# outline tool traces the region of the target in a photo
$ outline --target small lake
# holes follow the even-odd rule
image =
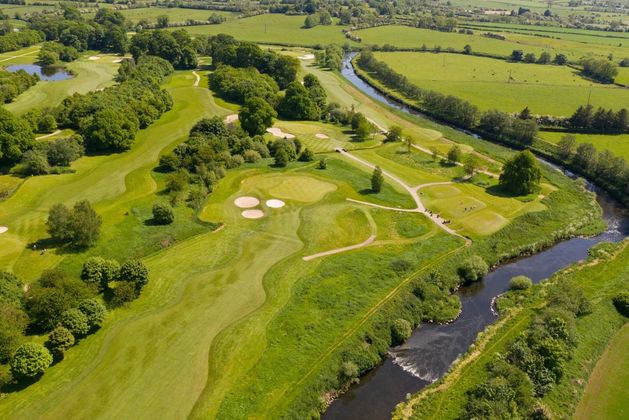
[[[55,81],[66,80],[71,78],[74,76],[72,74],[62,68],[58,67],[43,67],[39,65],[35,64],[27,64],[25,65],[11,65],[6,67],[6,70],[10,72],[16,72],[19,70],[23,70],[32,75],[37,74],[42,81]]]

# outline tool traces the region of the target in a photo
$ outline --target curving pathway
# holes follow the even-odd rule
[[[200,82],[200,75],[195,71],[197,70],[193,70],[192,73],[195,77],[195,80],[193,85],[194,87],[198,87]]]
[[[423,152],[427,154],[432,155],[433,153],[432,151],[421,146],[415,145],[416,144],[411,144],[412,147]],[[496,174],[492,172],[485,170],[477,170],[476,172],[485,174],[493,178],[497,178],[500,177]],[[463,166],[465,165],[461,162],[455,162],[455,165],[459,166]],[[446,159],[446,157],[441,155],[437,155],[439,158]],[[500,163],[492,159],[493,163]]]

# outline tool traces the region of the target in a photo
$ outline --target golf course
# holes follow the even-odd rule
[[[0,6],[25,28],[0,34],[1,91],[11,92],[0,113],[0,418],[33,419],[86,418],[241,419],[361,418],[359,412],[334,411],[353,399],[374,411],[374,418],[457,418],[467,407],[470,390],[489,377],[494,357],[548,318],[537,318],[547,305],[569,305],[555,310],[568,333],[561,364],[566,380],[557,378],[541,395],[523,368],[513,375],[529,393],[512,412],[520,416],[541,404],[559,418],[605,416],[622,411],[623,375],[608,384],[604,379],[621,358],[627,330],[616,307],[628,256],[623,223],[606,228],[611,205],[620,214],[621,204],[601,202],[586,182],[536,158],[534,144],[558,147],[560,131],[539,131],[534,120],[513,115],[528,106],[533,113],[569,116],[588,96],[593,106],[619,109],[629,101],[627,88],[585,80],[574,67],[504,61],[514,49],[561,52],[574,59],[597,41],[590,32],[566,32],[548,42],[519,26],[486,26],[508,39],[392,24],[372,5],[314,5],[216,4],[65,4]],[[469,101],[482,112],[495,109],[506,113],[511,136],[535,123],[530,143],[515,143],[477,135],[473,124],[465,127],[413,111],[383,97],[386,89],[351,61],[361,47],[388,44],[414,51],[373,51],[374,56],[417,86]],[[392,354],[420,339],[424,328],[448,328],[476,306],[491,309],[492,317],[469,325],[479,333],[432,386],[401,364],[392,366]],[[568,244],[547,281],[523,281],[522,289],[503,290],[487,303],[472,300],[475,292],[491,286],[482,280],[506,265],[524,263],[511,277],[527,273],[526,258]],[[403,376],[411,388],[376,389],[387,403],[360,393],[384,365]],[[627,134],[579,133],[575,145],[590,142],[624,157]],[[460,49],[472,42],[473,51],[497,57],[418,51],[422,44]],[[59,79],[36,78],[22,86],[29,76],[12,65],[31,71],[65,72]],[[599,41],[596,53],[624,55],[628,46]],[[571,285],[562,302],[552,300],[558,283]],[[583,318],[573,306],[591,308]],[[617,236],[602,240],[614,227]],[[393,17],[411,13],[398,8]]]

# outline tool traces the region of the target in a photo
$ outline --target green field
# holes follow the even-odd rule
[[[457,51],[462,51],[465,45],[470,45],[474,52],[506,57],[510,55],[512,51],[517,49],[534,53],[538,56],[542,51],[547,51],[553,55],[557,53],[563,53],[571,60],[575,61],[590,53],[602,56],[606,56],[611,53],[616,57],[623,57],[629,55],[629,43],[625,43],[622,47],[609,45],[591,44],[564,39],[541,38],[532,35],[514,34],[506,34],[506,40],[501,40],[484,37],[477,31],[472,35],[461,34],[453,32],[441,32],[433,30],[391,25],[392,26],[382,26],[356,31],[354,33],[362,38],[362,43],[368,45],[382,45],[387,44],[402,48],[409,48],[418,49],[424,44],[430,49],[439,45],[443,51],[450,47]]]
[[[610,85],[593,83],[581,77],[576,70],[566,66],[540,65],[508,62],[503,60],[455,54],[443,54],[411,52],[401,52],[385,53],[379,52],[374,55],[377,59],[386,63],[395,71],[408,77],[411,82],[420,87],[456,96],[471,102],[483,110],[498,109],[508,112],[517,112],[528,106],[533,114],[565,116],[570,116],[576,109],[578,105],[586,103],[589,95],[591,105],[615,109],[619,109],[629,103],[629,90]]]
[[[580,403],[574,415],[574,419],[590,419],[595,418],[616,419],[625,419],[627,407],[626,392],[629,386],[629,324],[626,325],[613,337],[591,375]]]
[[[41,81],[20,95],[4,107],[12,112],[21,115],[33,108],[42,106],[53,107],[59,104],[66,97],[76,93],[85,93],[104,88],[113,84],[113,79],[117,71],[121,57],[113,55],[102,54],[94,55],[88,52],[76,61],[66,64],[66,68],[76,75],[70,79],[54,81]],[[30,52],[36,50],[33,47],[11,53],[5,53],[6,57],[28,54],[2,62],[0,57],[0,65],[6,66],[12,64],[29,64],[35,62],[36,54]],[[97,60],[90,60],[90,57],[101,57]]]
[[[231,35],[240,40],[262,43],[278,43],[292,45],[305,45],[310,46],[318,44],[322,45],[333,44],[342,44],[347,41],[342,32],[343,27],[335,24],[327,26],[319,25],[313,28],[307,29],[303,28],[305,16],[290,16],[278,14],[265,14],[246,18],[230,20],[219,25],[205,25],[186,27],[187,31],[195,36],[204,35],[214,35],[222,33]]]
[[[197,21],[207,21],[211,14],[216,14],[224,17],[228,19],[236,18],[237,14],[229,12],[183,8],[142,7],[142,8],[121,9],[120,11],[127,20],[133,23],[137,23],[141,20],[145,20],[154,25],[157,21],[157,17],[163,15],[169,17],[169,23],[174,23],[185,22],[190,19]],[[85,17],[93,17],[93,14],[86,14]]]
[[[572,134],[576,137],[577,143],[592,143],[598,151],[608,150],[619,156],[629,160],[629,134],[612,135],[602,134]],[[566,133],[560,132],[555,132],[539,131],[539,137],[551,143],[557,144]]]

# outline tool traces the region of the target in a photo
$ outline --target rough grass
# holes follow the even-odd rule
[[[621,134],[617,135],[609,134],[586,134],[570,133],[576,137],[577,143],[592,143],[598,151],[608,150],[619,156],[629,160],[629,134]],[[561,132],[539,131],[539,137],[549,142],[556,144],[560,141],[562,137],[569,133]]]
[[[627,406],[626,391],[629,387],[629,323],[625,325],[610,341],[591,375],[581,400],[574,415],[574,419],[590,419],[595,418],[616,419],[621,420],[626,414]]]
[[[238,15],[235,13],[221,11],[183,8],[176,8],[144,7],[142,8],[124,9],[120,10],[127,20],[136,23],[141,20],[145,20],[154,25],[157,21],[157,17],[164,15],[168,17],[170,23],[184,22],[190,19],[197,21],[207,21],[212,14],[216,14],[224,17],[227,19],[233,19]],[[93,18],[94,14],[87,14],[86,17]],[[190,29],[187,27],[181,29]]]
[[[619,109],[629,104],[629,90],[612,85],[594,83],[581,77],[576,70],[566,66],[542,65],[508,62],[503,60],[457,54],[444,54],[409,52],[384,53],[380,52],[375,54],[377,59],[386,63],[395,71],[408,77],[411,82],[420,87],[459,97],[477,105],[481,110],[496,109],[508,112],[517,112],[528,106],[533,114],[566,116],[570,116],[576,109],[578,105],[585,104],[590,96],[590,103],[595,107],[601,106],[606,108]]]

